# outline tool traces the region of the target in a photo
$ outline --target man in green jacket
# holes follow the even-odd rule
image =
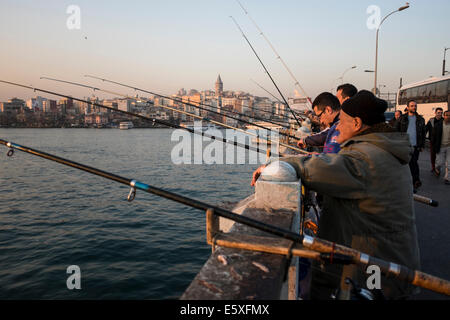
[[[384,115],[387,105],[385,101],[377,98],[369,91],[361,91],[342,105],[340,125],[336,128],[340,133],[337,142],[341,144],[341,151],[337,154],[325,154],[310,156],[284,158],[281,160],[291,164],[306,187],[324,195],[323,211],[319,223],[318,237],[341,245],[348,246],[372,256],[406,266],[412,269],[420,269],[420,264],[413,199],[412,181],[408,165],[411,151],[410,141],[407,133],[396,132],[389,126],[384,123]],[[372,275],[356,266],[325,265],[322,269],[315,262],[311,287],[311,299],[329,299],[337,288],[341,288],[341,297],[348,295],[349,286],[344,282],[347,277],[367,289],[367,279]],[[413,287],[405,282],[381,276],[381,290],[388,299],[400,299],[408,297],[413,291]],[[254,184],[263,168],[259,168],[254,174],[252,184]]]

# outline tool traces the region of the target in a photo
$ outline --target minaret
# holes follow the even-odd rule
[[[219,97],[221,97],[223,94],[223,83],[221,79],[220,74],[219,74],[215,84],[215,95]]]

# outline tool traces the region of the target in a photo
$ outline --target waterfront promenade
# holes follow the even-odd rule
[[[450,185],[444,185],[442,176],[438,179],[430,173],[431,168],[429,150],[427,149],[420,154],[419,162],[421,179],[423,184],[417,193],[433,199],[439,201],[439,207],[435,208],[416,202],[415,201],[416,220],[421,258],[421,267],[422,271],[445,279],[450,281]],[[449,300],[450,298],[421,288],[421,293],[414,299],[430,299]]]

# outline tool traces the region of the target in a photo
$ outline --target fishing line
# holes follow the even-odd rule
[[[288,108],[295,119],[300,128],[302,126],[301,125],[299,121],[294,112],[293,112],[284,96],[281,92],[279,88],[276,84],[272,77],[263,63],[258,55],[250,42],[239,25],[234,18],[235,17],[230,16],[230,17],[234,22],[240,31],[242,35],[247,42],[250,47],[260,63],[272,82]]]
[[[242,132],[245,134],[254,136],[267,141],[270,143],[271,141],[276,142],[280,145],[300,153],[309,154],[309,153],[303,150],[281,142],[277,140],[274,140],[260,136],[252,132],[243,130],[217,121],[183,111],[173,108],[161,105],[155,106],[167,109],[172,111],[180,113],[204,120],[227,128],[233,129],[237,131]],[[131,99],[136,99],[127,95],[108,90],[98,88],[74,82],[52,78],[46,77],[39,77],[42,79],[65,83],[77,86],[88,88],[93,90],[112,94],[120,96]],[[142,98],[138,98],[144,100],[148,102],[151,100],[149,99],[140,97]]]
[[[260,34],[265,40],[269,45],[275,54],[277,59],[279,59],[282,64],[291,77],[294,81],[294,85],[298,86],[308,101],[310,102],[310,103],[312,107],[312,102],[310,97],[307,95],[305,91],[287,65],[275,49],[271,42],[269,40],[256,23],[250,15],[249,13],[243,6],[239,0],[236,0],[245,13],[249,18],[252,22]]]
[[[255,148],[245,144],[242,144],[236,141],[232,140],[228,140],[221,137],[214,136],[198,130],[192,129],[171,123],[166,121],[144,116],[139,114],[134,113],[122,110],[92,102],[66,95],[47,90],[37,88],[16,83],[0,80],[0,82],[32,90],[50,94],[80,102],[99,107],[111,110],[111,111],[125,114],[148,121],[155,123],[161,124],[165,126],[188,131],[193,134],[195,134],[225,143],[231,144],[237,147],[240,147],[253,152],[262,153],[266,154],[268,150],[261,150],[258,146]],[[279,154],[280,158],[284,156],[283,154]]]
[[[258,124],[245,120],[228,115],[212,110],[198,106],[189,102],[183,101],[184,100],[163,95],[143,89],[132,86],[122,83],[95,76],[89,75],[84,76],[105,82],[114,84],[132,89],[136,91],[139,91],[167,99],[183,104],[197,108],[201,110],[205,110],[228,118],[243,122],[256,127],[267,130],[270,132],[273,130]],[[271,123],[285,128],[289,128],[278,123],[274,123],[268,120],[263,119],[254,117],[249,118],[259,119],[262,121]],[[281,132],[277,132],[281,135],[286,136],[292,139],[300,140],[300,138]],[[247,117],[249,116],[235,112],[233,113]],[[214,106],[209,106],[214,108]]]

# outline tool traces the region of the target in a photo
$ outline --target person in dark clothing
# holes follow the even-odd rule
[[[311,121],[311,130],[313,133],[317,133],[321,131],[320,128],[320,121],[319,119],[312,111],[308,110],[305,112],[305,116]]]
[[[393,117],[389,122],[389,125],[394,128],[396,127],[396,124],[400,117],[402,116],[402,112],[399,110],[395,111],[394,119]]]
[[[337,97],[332,94],[328,92],[323,92],[314,100],[313,105],[313,109],[315,114],[320,120],[321,125],[325,126],[327,128],[316,134],[300,140],[297,145],[302,148],[313,147],[315,146],[320,147],[324,146],[328,133],[330,129],[334,124],[338,122],[339,118],[339,113],[341,108],[340,103]]]
[[[341,144],[341,152],[316,155],[286,157],[281,160],[292,165],[306,187],[324,195],[323,211],[319,221],[318,237],[331,242],[347,246],[378,258],[404,265],[412,269],[420,269],[420,255],[418,243],[410,171],[407,165],[410,159],[411,147],[408,134],[397,132],[385,123],[384,113],[388,103],[377,98],[370,92],[364,90],[342,104],[341,119],[337,128],[340,133],[337,142]],[[351,297],[351,287],[344,280],[349,277],[363,288],[367,285],[368,275],[363,268],[359,268],[354,265],[324,264],[313,262],[311,293],[311,299],[328,299],[340,288],[338,297],[342,299]],[[380,286],[386,299],[406,299],[416,292],[414,287],[393,277],[382,276]],[[254,171],[251,185],[255,184],[265,166]]]
[[[423,117],[417,113],[417,103],[413,100],[409,100],[407,106],[408,112],[400,117],[396,124],[396,130],[400,132],[407,132],[409,135],[411,145],[414,149],[409,165],[413,181],[414,192],[418,191],[417,190],[422,184],[420,180],[420,171],[418,163],[419,156],[424,147],[425,143],[425,121]]]
[[[337,87],[336,97],[337,97],[341,105],[343,104],[343,102],[357,94],[357,89],[354,85],[350,84],[346,83],[348,84],[344,84]]]
[[[436,159],[436,155],[440,152],[442,136],[443,112],[442,108],[438,107],[435,111],[435,117],[429,120],[426,126],[426,132],[430,140],[430,159],[432,168],[431,171],[436,175],[438,174],[435,165]]]
[[[349,83],[337,86],[337,95],[335,96],[330,93],[323,93],[318,96],[313,103],[313,109],[316,115],[319,116],[321,123],[327,128],[316,135],[313,135],[299,141],[298,146],[302,148],[313,147],[315,146],[320,147],[324,146],[326,152],[338,152],[339,150],[338,144],[336,144],[334,140],[338,134],[336,127],[339,121],[339,115],[342,103],[357,94],[357,88]]]

